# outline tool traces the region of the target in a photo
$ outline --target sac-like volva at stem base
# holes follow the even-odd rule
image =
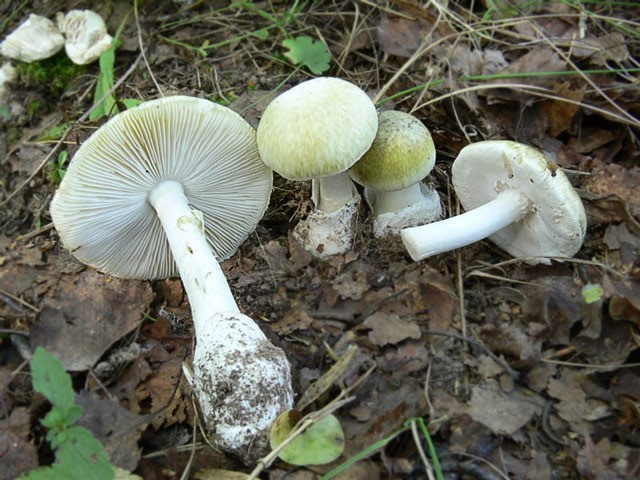
[[[190,209],[182,187],[178,182],[168,181],[160,184],[150,194],[149,201],[155,209],[162,224],[192,308],[196,337],[193,387],[199,401],[206,425],[215,444],[224,450],[238,455],[246,462],[251,462],[264,453],[268,444],[265,432],[281,412],[292,407],[293,400],[290,367],[283,351],[271,344],[256,323],[249,317],[240,313],[224,275],[205,237],[200,212]]]

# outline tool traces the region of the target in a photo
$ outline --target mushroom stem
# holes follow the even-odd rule
[[[401,190],[389,191],[376,190],[364,187],[367,192],[364,197],[368,199],[373,213],[377,216],[381,214],[399,211],[412,205],[420,203],[424,201],[424,194],[421,187],[421,181]]]
[[[462,247],[483,239],[520,220],[530,211],[530,200],[518,190],[508,189],[498,194],[496,198],[479,207],[456,216],[440,221],[420,226],[403,229],[401,235],[404,244],[412,259],[416,262],[427,257]]]
[[[330,213],[338,210],[343,207],[355,196],[356,190],[354,185],[347,171],[333,175],[317,178],[312,180],[312,199],[317,209],[326,213]]]
[[[293,401],[289,363],[283,351],[271,344],[259,327],[251,318],[240,312],[223,273],[205,237],[201,212],[190,208],[181,183],[174,181],[164,181],[156,186],[149,195],[149,202],[155,209],[163,227],[191,305],[196,337],[196,346],[193,358],[193,388],[199,401],[205,424],[213,433],[216,445],[241,456],[247,462],[254,462],[266,445],[264,433],[281,412],[291,408]]]
[[[181,183],[174,181],[163,181],[154,188],[149,196],[149,201],[156,211],[163,227],[190,303],[191,304],[196,332],[205,326],[201,324],[206,321],[212,312],[240,312],[226,279],[205,237],[203,220],[201,212],[190,208]]]

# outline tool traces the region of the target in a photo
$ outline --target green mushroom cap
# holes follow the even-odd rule
[[[356,164],[350,168],[349,173],[353,180],[368,188],[383,191],[392,191],[404,189],[422,180],[432,169],[435,163],[436,155],[434,143],[428,130],[415,116],[404,112],[390,110],[379,113],[379,122],[377,134],[371,147]]]

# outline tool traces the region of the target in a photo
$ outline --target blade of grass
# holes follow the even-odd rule
[[[375,453],[379,450],[385,447],[392,441],[400,435],[411,429],[410,424],[405,424],[402,428],[392,433],[388,436],[378,441],[362,450],[358,453],[325,474],[318,480],[330,480],[334,478],[339,474],[347,469],[357,462]]]

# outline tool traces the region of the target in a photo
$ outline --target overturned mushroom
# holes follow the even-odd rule
[[[48,58],[59,52],[64,47],[64,39],[61,33],[54,23],[45,17],[35,14],[30,14],[28,18],[23,23],[19,25],[17,29],[10,33],[0,45],[0,53],[6,57],[21,61],[28,63]]]
[[[102,53],[110,48],[113,40],[113,38],[108,34],[106,25],[102,17],[97,13],[91,10],[72,10],[64,14],[60,12],[57,16],[57,21],[58,27],[65,37],[65,51],[73,63],[81,65],[90,63],[98,59]]]
[[[562,170],[550,167],[544,154],[532,147],[511,141],[484,141],[466,146],[461,150],[452,167],[452,182],[457,195],[466,212],[442,221],[401,230],[401,237],[412,259],[418,260],[467,245],[487,237],[505,251],[515,257],[524,257],[528,263],[550,263],[549,257],[571,257],[580,249],[586,233],[586,216],[583,204]]]
[[[51,214],[63,243],[78,259],[106,273],[125,278],[154,279],[180,275],[191,304],[197,344],[194,356],[194,389],[214,442],[223,449],[237,454],[247,461],[256,457],[266,445],[265,431],[281,412],[291,407],[293,397],[289,364],[283,351],[271,344],[253,320],[240,312],[218,262],[230,256],[254,228],[266,209],[272,185],[272,173],[259,159],[253,129],[235,112],[205,100],[181,95],[148,102],[117,115],[95,132],[77,151],[52,202]]]
[[[264,162],[283,177],[292,180],[312,180],[312,199],[316,208],[304,222],[300,222],[294,231],[294,235],[308,251],[320,258],[347,252],[353,241],[355,221],[360,197],[347,171],[367,150],[374,140],[378,123],[375,106],[363,90],[347,81],[330,77],[322,77],[303,82],[280,95],[267,106],[257,129],[257,141],[260,154]]]

